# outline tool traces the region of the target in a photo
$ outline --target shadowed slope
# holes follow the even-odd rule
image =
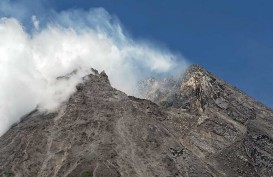
[[[0,174],[7,174],[21,176],[73,176],[90,175],[98,177],[133,176],[203,176],[235,176],[271,176],[272,157],[273,153],[272,128],[272,111],[248,97],[241,92],[212,75],[197,65],[190,67],[182,81],[172,80],[171,89],[154,89],[146,92],[146,96],[154,102],[129,96],[111,87],[106,73],[88,75],[84,79],[84,83],[77,85],[77,92],[71,96],[68,102],[55,113],[45,114],[34,112],[29,115],[21,122],[13,127],[0,138]],[[163,81],[153,80],[159,83]]]

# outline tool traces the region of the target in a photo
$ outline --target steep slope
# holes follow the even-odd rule
[[[107,76],[104,72],[100,74],[96,73],[86,76],[83,83],[77,86],[77,92],[71,96],[67,103],[54,113],[42,114],[37,111],[32,112],[0,138],[0,174],[4,176],[82,176],[106,177],[125,176],[131,177],[138,176],[144,177],[155,176],[198,176],[202,177],[211,176],[244,176],[248,177],[273,175],[272,169],[273,143],[272,133],[273,129],[273,112],[261,104],[248,97],[238,90],[215,77],[200,67],[195,65],[186,72],[184,79],[178,80],[150,80],[146,85],[145,96],[152,101],[131,97],[111,87]],[[164,87],[152,87],[155,82]]]
[[[273,161],[272,157],[273,153],[273,113],[270,109],[246,95],[234,87],[226,83],[205,70],[199,66],[193,65],[188,70],[182,80],[174,82],[174,80],[164,80],[164,86],[169,86],[171,89],[162,88],[159,80],[149,80],[146,84],[149,90],[145,92],[145,96],[162,107],[173,112],[178,110],[182,110],[186,113],[194,115],[193,124],[180,142],[201,159],[212,166],[224,175],[231,176],[271,176],[273,173]]]

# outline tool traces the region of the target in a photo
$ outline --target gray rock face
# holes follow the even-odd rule
[[[0,138],[0,176],[24,176],[28,177],[35,176],[73,176],[116,177],[120,176],[129,177],[168,177],[182,176],[195,177],[268,177],[273,176],[273,111],[221,80],[217,78],[198,66],[194,65],[188,69],[182,80],[171,79],[162,81],[154,79],[144,82],[145,88],[143,94],[147,99],[140,99],[129,96],[111,87],[107,76],[104,72],[100,74],[96,73],[86,76],[83,83],[77,86],[77,92],[71,96],[67,103],[54,113],[42,114],[37,111],[32,112]]]

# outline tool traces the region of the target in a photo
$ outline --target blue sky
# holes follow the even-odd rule
[[[90,1],[82,0],[44,0],[47,6],[59,11],[76,8],[87,10],[94,7],[104,7],[111,15],[116,15],[123,25],[134,38],[149,39],[169,48],[173,51],[179,52],[192,63],[200,64],[214,74],[234,85],[248,94],[273,108],[273,96],[272,92],[273,82],[273,44],[273,13],[272,9],[273,5],[273,1],[267,0],[258,1],[250,0],[227,0],[225,1],[213,0],[206,1],[202,0],[189,1],[179,0],[132,0],[128,1],[120,0],[94,0]],[[43,9],[36,5],[33,11]]]
[[[117,16],[129,32],[136,38],[147,38],[165,45],[172,50],[180,52],[193,63],[200,64],[213,73],[239,88],[248,94],[273,108],[273,49],[273,13],[272,9],[273,5],[273,1],[267,0],[258,1],[250,0],[227,0],[225,1],[213,0],[206,1],[202,0],[189,1],[177,0],[166,1],[152,0],[135,0],[125,1],[119,0],[115,1],[109,0],[88,1],[82,0],[59,0],[52,3],[58,11],[69,8],[82,8],[87,9],[91,7],[103,7],[109,12]]]

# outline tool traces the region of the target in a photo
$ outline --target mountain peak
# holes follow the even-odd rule
[[[189,66],[187,70],[188,73],[197,72],[207,72],[201,65],[195,64],[193,64]]]
[[[146,91],[143,97],[151,100],[164,107],[171,107],[178,108],[187,109],[196,104],[190,104],[193,100],[201,102],[203,96],[211,94],[215,88],[216,77],[215,77],[199,65],[194,64],[189,67],[181,78],[176,79],[174,78],[163,79],[163,80],[159,79],[155,79],[149,80],[145,83],[145,87]],[[199,107],[198,110],[201,110],[201,104],[198,103]],[[194,108],[194,112],[198,111]]]
[[[142,84],[149,89],[145,92],[148,100],[131,97],[122,92],[112,88],[105,72],[99,73],[95,70],[87,76],[83,80],[77,87],[77,91],[70,98],[67,103],[56,112],[47,114],[43,114],[35,111],[26,116],[24,120],[13,127],[0,138],[0,175],[19,176],[80,176],[87,175],[97,177],[112,177],[129,176],[133,177],[148,176],[200,176],[209,177],[213,176],[222,177],[230,176],[237,177],[273,176],[273,154],[273,119],[273,111],[262,106],[254,100],[208,72],[198,65],[192,65],[187,71],[182,79],[171,78],[167,79],[150,79]]]
[[[192,65],[186,70],[185,74],[182,79],[181,88],[186,86],[191,87],[194,89],[196,89],[199,87],[207,87],[210,85],[209,83],[214,80],[215,80],[215,77],[213,76],[207,71],[200,66],[198,65]]]

